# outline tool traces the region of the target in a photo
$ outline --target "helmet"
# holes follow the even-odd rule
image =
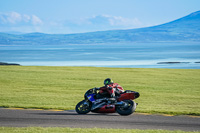
[[[104,80],[104,85],[108,85],[112,83],[114,83],[112,79],[108,78]]]

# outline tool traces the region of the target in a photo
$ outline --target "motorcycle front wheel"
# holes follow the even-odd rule
[[[78,114],[86,114],[90,112],[91,110],[91,103],[85,100],[82,101],[77,104],[75,109]]]
[[[117,113],[119,113],[121,115],[129,115],[133,113],[135,111],[136,107],[136,103],[134,101],[130,100],[126,100],[122,101],[124,102],[128,105],[124,106],[118,106],[116,109]]]

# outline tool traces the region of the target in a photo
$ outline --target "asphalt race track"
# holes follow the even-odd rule
[[[153,115],[148,115],[140,114],[136,113],[129,116],[121,116],[116,113],[110,114],[101,114],[91,113],[84,115],[79,115],[74,111],[59,111],[37,110],[33,110],[25,109],[21,110],[15,109],[10,109],[0,108],[0,126],[11,127],[33,127],[37,126],[42,127],[59,127],[94,128],[94,127],[101,128],[111,128],[134,129],[156,129],[173,130],[196,131],[200,131],[200,117],[178,116],[173,116]]]

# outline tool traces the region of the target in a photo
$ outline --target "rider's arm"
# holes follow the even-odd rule
[[[117,88],[115,89],[121,92],[124,92],[124,90],[122,86],[121,86],[117,83],[115,83],[115,87],[113,88]]]
[[[97,93],[97,90],[101,89],[99,88],[95,88],[97,87],[93,88],[93,92],[96,93]]]

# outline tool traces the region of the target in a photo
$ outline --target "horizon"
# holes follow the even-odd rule
[[[112,0],[108,1],[93,1],[89,0],[83,1],[78,0],[72,1],[67,0],[49,1],[45,0],[41,1],[37,0],[33,0],[27,1],[23,0],[15,1],[15,2],[9,0],[5,1],[0,1],[0,32],[12,32],[31,33],[58,34],[71,34],[93,32],[114,30],[118,30],[135,29],[155,26],[170,22],[188,15],[195,12],[200,11],[199,5],[200,1],[196,0],[186,1],[188,0],[161,1],[157,0],[148,1],[142,0],[141,2],[129,0],[125,2]]]

